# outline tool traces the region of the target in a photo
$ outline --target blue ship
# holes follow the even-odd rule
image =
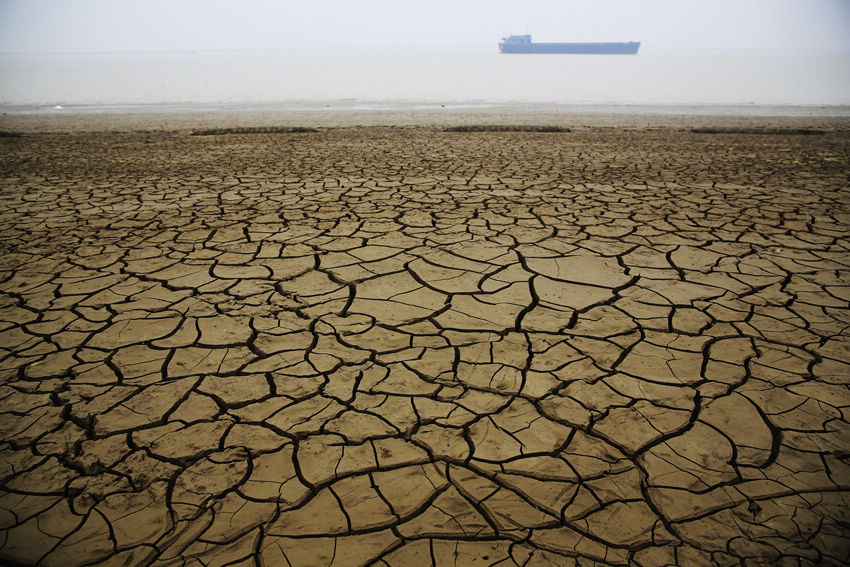
[[[497,44],[501,53],[532,54],[636,54],[640,46],[640,42],[579,43],[536,43],[531,41],[531,34],[525,35],[511,35],[503,39]]]

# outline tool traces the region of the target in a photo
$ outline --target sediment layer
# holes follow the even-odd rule
[[[28,134],[0,139],[0,558],[25,565],[629,565],[844,565],[850,560],[850,431],[847,414],[850,403],[850,204],[847,132],[811,135],[605,129],[558,132],[449,132],[427,127],[377,128],[194,136],[187,132]]]

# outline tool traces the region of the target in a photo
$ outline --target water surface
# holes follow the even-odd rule
[[[465,104],[542,103],[594,105],[850,105],[850,54],[831,52],[674,52],[643,50],[636,56],[598,55],[500,55],[495,47],[478,49],[328,50],[239,51],[225,52],[70,55],[0,56],[0,105],[21,107],[90,106],[121,110],[123,106],[160,104],[342,104],[352,107],[371,107],[392,104]]]

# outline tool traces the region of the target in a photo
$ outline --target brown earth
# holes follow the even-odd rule
[[[674,127],[579,128],[569,132],[444,132],[434,126],[327,128],[316,133],[191,136],[187,130],[45,133],[0,138],[0,559],[23,565],[390,565],[843,565],[850,561],[850,331],[850,138],[844,121],[827,122],[825,134],[700,134]]]

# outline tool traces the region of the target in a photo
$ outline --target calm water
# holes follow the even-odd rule
[[[82,106],[107,107],[153,104],[184,104],[339,103],[368,106],[397,102],[435,104],[539,103],[582,104],[850,105],[850,53],[703,52],[671,52],[644,50],[636,56],[577,55],[500,55],[495,47],[486,49],[322,50],[86,55],[0,56],[0,104],[11,110]]]

